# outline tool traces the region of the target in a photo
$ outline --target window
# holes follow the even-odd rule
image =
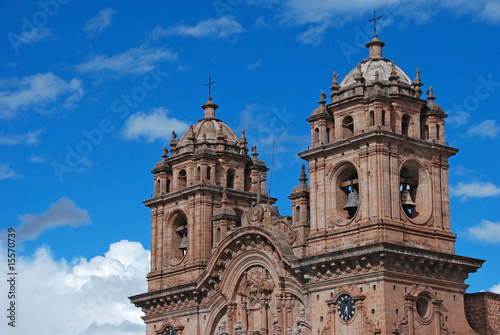
[[[207,175],[207,180],[210,180],[211,178],[210,174],[211,176],[211,167],[207,167],[207,171],[206,169]]]
[[[231,168],[229,169],[228,170],[226,176],[226,186],[229,188],[234,188],[234,184],[235,170]]]
[[[177,333],[173,328],[172,326],[167,326],[164,330],[163,335],[176,335]]]
[[[343,129],[343,138],[345,139],[353,136],[354,134],[354,125],[353,118],[350,116],[346,116],[343,121],[342,125]]]
[[[402,118],[402,135],[406,135],[407,136],[409,135],[409,131],[410,117],[408,114],[404,114]]]
[[[181,170],[178,175],[178,183],[179,189],[185,188],[187,185],[187,175],[185,170]]]
[[[315,131],[315,141],[318,142],[320,141],[320,133],[318,128],[316,128]]]
[[[374,112],[372,111],[370,111],[370,126],[374,126],[375,125],[375,121]]]
[[[329,143],[330,141],[330,128],[326,128],[326,143]]]
[[[436,125],[436,139],[439,140],[440,138],[439,134],[440,130],[440,126],[438,125]]]
[[[385,110],[382,110],[382,126],[385,126],[386,122],[386,114]]]

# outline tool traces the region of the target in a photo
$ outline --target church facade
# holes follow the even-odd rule
[[[419,71],[413,81],[393,62],[382,56],[383,42],[375,36],[366,46],[370,54],[339,83],[338,75],[334,72],[329,103],[323,91],[318,106],[307,120],[311,131],[311,143],[308,150],[298,153],[308,164],[302,166],[298,185],[290,192],[293,216],[282,216],[274,204],[276,200],[266,194],[267,164],[259,159],[256,146],[249,150],[244,131],[238,136],[216,116],[217,105],[210,98],[202,107],[205,115],[179,139],[173,132],[169,152],[165,147],[162,159],[154,166],[154,196],[143,203],[152,210],[151,268],[148,277],[148,292],[131,297],[131,301],[145,312],[146,335],[289,335],[378,334],[407,335],[478,334],[469,326],[464,309],[465,281],[484,261],[456,255],[454,250],[455,236],[451,230],[449,211],[448,159],[459,151],[445,143],[445,112],[436,104],[432,86],[423,100]]]

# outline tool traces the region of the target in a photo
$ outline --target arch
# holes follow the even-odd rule
[[[401,194],[400,199],[402,201],[403,191],[408,191],[414,206],[404,206],[403,202],[401,202],[402,210],[405,216],[409,218],[412,223],[419,224],[423,224],[428,221],[432,213],[433,202],[432,181],[429,171],[418,161],[414,159],[408,159],[401,164],[400,173],[401,182],[400,187]]]
[[[402,135],[408,136],[409,134],[409,130],[411,119],[410,115],[406,114],[405,113],[402,117]]]
[[[354,136],[354,122],[352,117],[350,116],[345,116],[342,123],[343,133],[343,139],[345,139]]]
[[[166,182],[166,193],[169,193],[170,191],[171,183],[170,179],[167,179]]]
[[[436,139],[439,140],[440,138],[440,125],[436,125]]]
[[[380,125],[385,126],[386,124],[386,111],[384,110],[382,110],[381,118],[382,122],[381,122],[382,124]]]
[[[181,262],[185,255],[188,249],[184,250],[179,249],[183,237],[187,238],[188,234],[188,222],[187,217],[182,210],[176,210],[170,214],[167,220],[167,233],[165,237],[167,240],[165,244],[168,249],[167,254],[172,264]]]
[[[342,161],[332,168],[327,176],[328,183],[327,188],[327,193],[331,199],[328,205],[329,209],[329,213],[332,218],[332,221],[339,225],[347,224],[350,221],[345,221],[352,219],[358,211],[359,206],[355,208],[344,209],[344,207],[347,203],[349,195],[351,192],[359,194],[359,189],[358,172],[354,164],[349,161]]]
[[[179,171],[178,176],[178,189],[181,189],[186,187],[187,185],[187,174],[185,170],[183,169]]]
[[[233,168],[229,168],[227,171],[226,176],[226,187],[229,188],[234,188],[235,171]]]
[[[207,180],[210,180],[211,178],[211,168],[209,165],[206,169]]]
[[[326,143],[330,143],[330,132],[331,132],[330,128],[327,127],[326,130]]]
[[[320,132],[318,128],[315,128],[315,142],[318,143],[320,142]]]
[[[299,205],[295,207],[294,217],[294,221],[297,222],[301,221],[301,209]]]
[[[369,126],[372,127],[375,125],[375,117],[374,112],[373,110],[369,112]]]

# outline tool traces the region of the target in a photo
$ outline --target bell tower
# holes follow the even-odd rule
[[[382,48],[385,44],[375,36],[367,45],[370,55],[346,76],[339,85],[335,72],[331,89],[331,102],[326,105],[322,92],[319,108],[314,111],[309,119],[312,133],[310,149],[298,155],[309,162],[311,209],[311,233],[309,237],[311,254],[381,242],[387,242],[430,249],[442,252],[454,252],[455,237],[450,228],[448,174],[448,159],[459,150],[446,146],[444,138],[444,120],[447,116],[441,107],[435,103],[432,86],[428,92],[428,101],[421,99],[421,84],[418,69],[416,79],[412,82],[401,69],[382,56]]]
[[[151,209],[152,227],[151,270],[148,276],[149,292],[187,283],[200,276],[212,254],[212,250],[222,241],[228,232],[241,225],[241,215],[255,201],[256,187],[252,182],[259,172],[265,174],[267,168],[263,161],[256,159],[257,150],[254,146],[254,159],[250,159],[244,130],[240,139],[229,127],[216,117],[217,106],[210,97],[202,107],[204,111],[204,117],[190,127],[179,140],[173,131],[169,158],[167,147],[164,150],[161,161],[156,164],[152,172],[154,176],[154,196],[143,203]],[[265,183],[260,183],[261,191],[265,193]]]

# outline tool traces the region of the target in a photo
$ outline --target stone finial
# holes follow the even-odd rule
[[[177,141],[176,139],[177,135],[174,130],[173,132],[172,130],[172,138],[170,144],[171,147],[174,148],[176,147]]]
[[[416,70],[416,76],[412,84],[413,88],[415,92],[415,96],[418,98],[420,98],[422,93],[422,91],[420,87],[424,85],[423,84],[420,79],[420,72],[418,68]]]
[[[434,95],[433,91],[433,87],[431,85],[428,91],[427,92],[427,96],[428,94],[427,101],[428,99],[430,103],[434,103],[434,101],[436,98]]]
[[[166,147],[166,145],[163,150],[163,155],[161,157],[164,159],[162,160],[166,160],[168,157],[168,151]]]
[[[218,141],[219,141],[223,142],[226,138],[226,136],[223,131],[222,122],[219,122],[219,129],[217,133],[217,137]]]
[[[325,107],[326,101],[326,95],[323,90],[321,90],[320,99],[318,102],[319,103],[321,107]]]
[[[227,190],[225,186],[223,189],[222,201],[223,205],[227,205],[229,202],[229,200],[227,196]]]
[[[306,184],[308,179],[305,171],[305,164],[302,164],[301,168],[301,172],[300,177],[298,180],[302,183],[300,184]]]
[[[330,87],[330,89],[332,92],[330,95],[330,96],[333,102],[333,98],[338,91],[339,91],[339,87],[337,79],[338,79],[339,75],[338,75],[335,70],[333,73],[333,79],[332,83]]]
[[[392,67],[391,72],[389,78],[390,81],[391,79],[391,82],[396,83],[397,81],[400,77],[397,73],[396,66],[395,62],[393,60],[392,65]]]
[[[240,145],[242,148],[246,148],[247,147],[247,143],[248,143],[246,138],[245,131],[246,130],[242,129],[241,139],[240,141]]]
[[[257,159],[258,154],[259,155],[257,151],[256,145],[253,145],[252,150],[252,159]]]
[[[356,72],[354,76],[354,79],[358,85],[363,83],[364,79],[362,75],[361,67],[361,63],[358,63],[357,67],[356,68]]]
[[[207,102],[203,105],[202,106],[205,112],[204,117],[206,119],[211,119],[215,118],[215,111],[218,107],[219,106],[212,102],[212,99],[213,98],[209,97]]]
[[[194,142],[196,139],[194,132],[193,126],[191,125],[188,131],[187,138],[189,141]]]

